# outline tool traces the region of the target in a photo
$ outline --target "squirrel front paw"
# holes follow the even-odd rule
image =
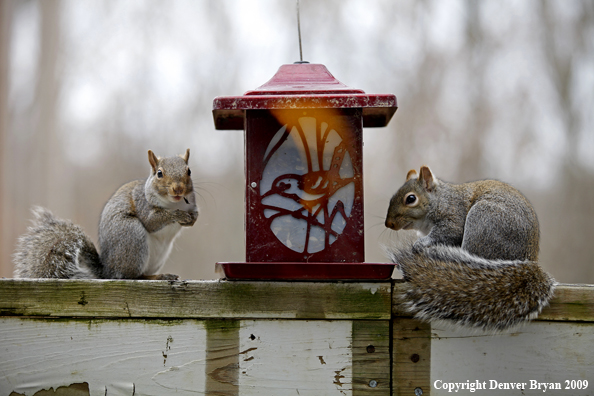
[[[188,216],[183,216],[186,218],[182,219],[184,220],[178,221],[180,225],[186,227],[190,227],[194,225],[198,217],[198,212],[196,211],[192,211],[188,212],[182,211]]]
[[[189,227],[193,225],[196,221],[198,216],[198,212],[196,211],[191,211],[189,212],[178,209],[177,209],[172,212],[176,221],[177,222],[182,226]]]

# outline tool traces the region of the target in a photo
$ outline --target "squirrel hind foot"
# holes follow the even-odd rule
[[[157,274],[153,275],[143,275],[137,279],[144,280],[167,280],[174,281],[179,280],[179,276],[174,274]]]

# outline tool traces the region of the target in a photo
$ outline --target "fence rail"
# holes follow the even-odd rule
[[[494,335],[440,328],[419,322],[404,312],[397,301],[404,285],[399,281],[369,282],[254,282],[200,281],[34,280],[2,279],[0,283],[0,394],[32,395],[41,390],[59,390],[56,394],[77,395],[133,394],[138,395],[195,394],[232,395],[378,395],[451,394],[449,386],[462,387],[457,394],[471,394],[470,387],[483,386],[493,394],[530,394],[548,386],[547,394],[569,394],[567,389],[555,390],[555,385],[581,387],[570,392],[575,395],[594,395],[592,346],[594,342],[594,285],[559,285],[554,299],[537,320],[518,329]]]

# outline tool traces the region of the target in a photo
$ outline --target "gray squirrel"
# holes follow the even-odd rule
[[[553,297],[556,281],[538,265],[539,242],[539,226],[536,214],[531,204],[518,190],[503,182],[492,180],[485,180],[459,184],[448,183],[437,179],[428,167],[422,166],[419,175],[413,170],[409,171],[404,184],[391,199],[385,222],[386,227],[394,230],[413,229],[423,235],[410,246],[388,249],[389,256],[403,274],[406,290],[402,297],[405,308],[419,319],[431,322],[438,321],[489,331],[500,331],[520,324],[537,316]]]
[[[186,149],[185,154],[172,157],[159,158],[149,149],[148,156],[151,169],[148,179],[132,181],[119,188],[107,202],[102,212],[99,227],[99,254],[90,239],[81,228],[69,221],[56,218],[46,209],[39,207],[33,209],[34,219],[33,224],[24,235],[19,238],[14,256],[15,269],[14,274],[15,278],[122,279],[178,279],[177,275],[167,274],[157,274],[163,266],[182,227],[191,227],[195,222],[198,215],[190,169],[188,165],[190,150]]]

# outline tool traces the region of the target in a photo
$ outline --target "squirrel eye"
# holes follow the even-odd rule
[[[189,167],[187,170],[187,175],[190,176],[191,176],[191,171]]]
[[[158,179],[163,178],[163,173],[161,169],[160,168],[157,172],[157,177],[160,178]]]
[[[417,203],[418,205],[418,200],[416,195],[413,193],[409,193],[405,198],[405,205],[410,206],[416,206]]]

